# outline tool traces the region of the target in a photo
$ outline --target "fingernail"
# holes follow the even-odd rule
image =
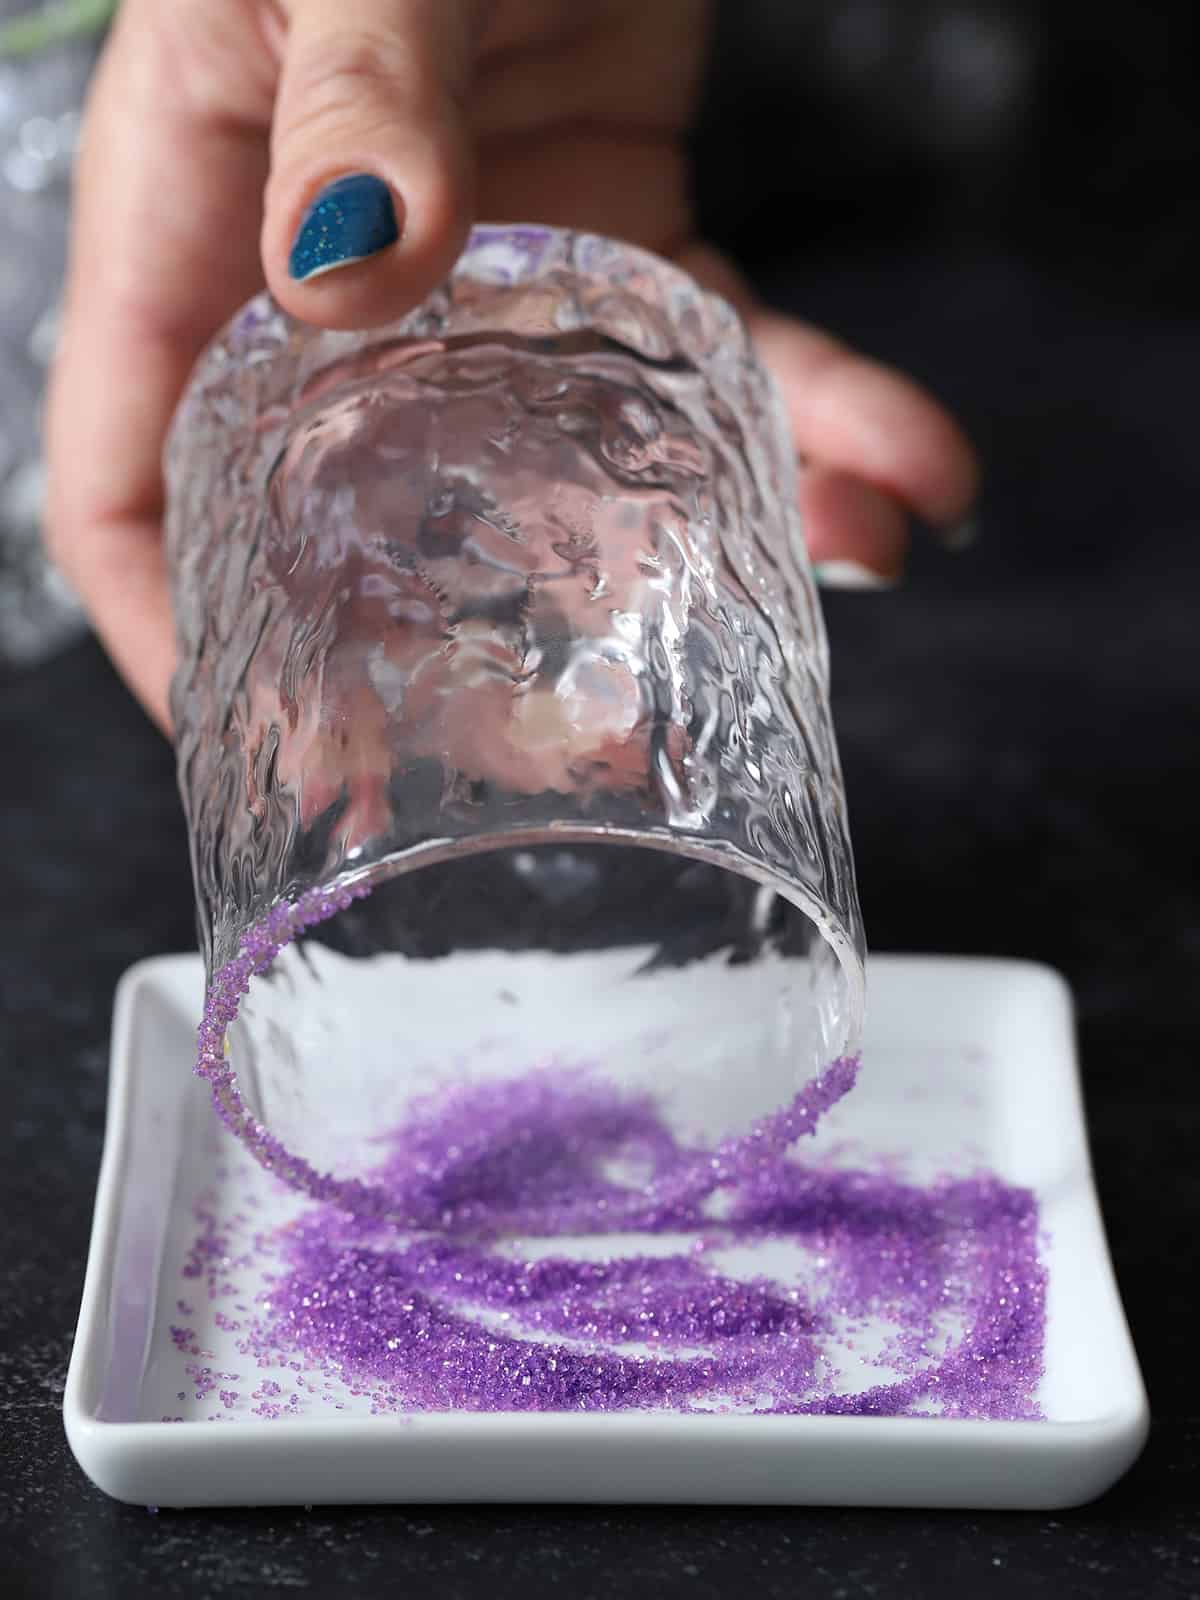
[[[856,561],[850,560],[830,560],[813,565],[813,570],[816,581],[821,587],[841,590],[880,591],[897,587],[900,576],[888,576],[877,572]]]
[[[400,235],[390,187],[379,177],[361,172],[335,180],[320,191],[304,215],[289,256],[289,275],[301,282],[364,259],[394,244]]]

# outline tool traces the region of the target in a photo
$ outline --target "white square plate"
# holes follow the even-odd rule
[[[128,1502],[175,1506],[363,1502],[641,1502],[1052,1508],[1082,1503],[1109,1487],[1137,1457],[1149,1427],[1146,1396],[1111,1269],[1089,1166],[1068,991],[1056,973],[1024,962],[878,956],[871,964],[870,1016],[861,1082],[821,1127],[820,1143],[850,1141],[858,1164],[899,1159],[915,1179],[984,1166],[1038,1196],[1048,1272],[1046,1371],[1038,1396],[1046,1420],[1031,1422],[659,1412],[369,1415],[364,1402],[271,1422],[247,1413],[210,1421],[211,1402],[179,1401],[183,1359],[172,1347],[181,1261],[195,1232],[194,1201],[206,1189],[219,1196],[234,1167],[243,1197],[249,1169],[211,1114],[206,1087],[190,1073],[203,976],[198,957],[177,955],[140,963],[123,978],[116,1000],[107,1133],[81,1311],[64,1398],[65,1427],[76,1459],[99,1488]],[[218,1365],[236,1363],[235,1340],[199,1295],[191,1325]]]

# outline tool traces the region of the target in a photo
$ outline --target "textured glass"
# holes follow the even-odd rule
[[[248,306],[202,358],[168,444],[168,543],[181,648],[173,702],[203,945],[211,981],[272,909],[314,890],[373,888],[255,983],[230,1041],[236,1081],[224,1107],[244,1133],[261,1123],[295,1156],[287,1175],[312,1188],[312,1174],[354,1175],[367,1161],[360,1139],[398,1111],[415,1078],[471,1073],[521,990],[523,1049],[569,1054],[672,1098],[685,1125],[688,1072],[725,1074],[732,1131],[780,1103],[816,1068],[855,1047],[861,1017],[863,944],[838,762],[828,713],[826,640],[797,522],[793,457],[776,398],[733,311],[665,262],[609,240],[545,229],[478,227],[450,280],[414,313],[385,329],[341,334],[298,326],[264,296]],[[394,983],[394,1015],[382,1032],[374,1021],[381,971]],[[577,997],[604,992],[603,1029]],[[629,1017],[628,1038],[616,1043],[610,1014]],[[702,990],[720,1001],[716,1021],[696,999]]]

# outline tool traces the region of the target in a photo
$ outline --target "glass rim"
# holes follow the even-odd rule
[[[733,845],[645,829],[548,823],[538,826],[427,840],[356,867],[351,866],[292,897],[283,894],[239,936],[237,953],[206,974],[205,1006],[196,1071],[207,1083],[220,1118],[257,1159],[290,1185],[317,1199],[383,1223],[401,1221],[385,1186],[377,1180],[323,1170],[302,1153],[288,1149],[247,1103],[241,1070],[231,1063],[228,1053],[229,1030],[238,1019],[242,1002],[253,993],[253,980],[267,973],[280,953],[385,884],[439,863],[552,843],[634,847],[714,866],[776,893],[807,917],[836,961],[845,988],[846,1024],[843,1036],[794,1102],[803,1110],[806,1097],[848,1066],[854,1071],[860,1050],[866,972],[860,948],[824,905],[800,885]],[[784,1107],[726,1143],[749,1151],[763,1138],[776,1143],[794,1107]]]

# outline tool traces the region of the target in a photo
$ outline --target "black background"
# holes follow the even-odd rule
[[[1095,1164],[1113,1252],[1156,1416],[1148,1451],[1126,1480],[1095,1506],[1054,1516],[836,1511],[481,1509],[148,1514],[110,1502],[85,1481],[68,1454],[58,1411],[82,1276],[101,1137],[111,991],[128,963],[193,943],[190,883],[170,757],[89,642],[37,670],[0,677],[0,1129],[0,1589],[7,1595],[410,1594],[460,1596],[796,1595],[1200,1596],[1200,1410],[1195,1397],[1195,1235],[1200,1222],[1200,1113],[1195,1071],[1200,914],[1197,909],[1197,440],[1200,89],[1196,6],[747,0],[727,8],[700,149],[702,214],[773,299],[923,378],[965,417],[987,459],[978,545],[952,558],[922,543],[900,591],[828,600],[839,725],[868,932],[876,949],[1008,953],[1057,965],[1076,991]]]

